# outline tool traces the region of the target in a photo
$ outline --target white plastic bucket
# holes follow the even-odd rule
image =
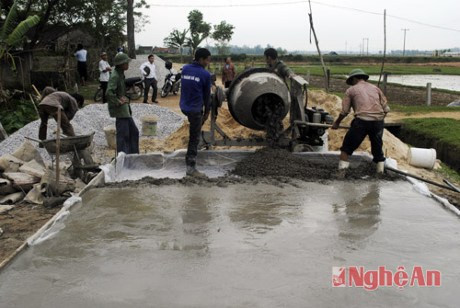
[[[413,147],[409,149],[408,154],[408,158],[409,164],[416,167],[420,167],[429,169],[433,169],[436,161],[436,150],[432,148],[428,149],[422,148],[413,148]]]
[[[114,125],[110,125],[105,127],[104,126],[104,131],[107,143],[109,148],[114,149],[116,149],[116,129]]]
[[[157,124],[158,120],[156,116],[145,116],[141,118],[142,126],[142,135],[145,136],[156,136],[157,134]]]

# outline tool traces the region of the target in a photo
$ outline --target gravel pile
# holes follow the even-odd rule
[[[96,152],[103,151],[107,145],[103,128],[107,126],[115,123],[115,119],[109,117],[107,105],[99,104],[92,104],[78,111],[75,117],[71,122],[77,135],[95,132],[94,139],[94,149]],[[140,118],[149,115],[154,115],[158,117],[157,130],[157,138],[164,139],[179,128],[183,123],[183,117],[167,108],[161,107],[156,105],[138,104],[132,104],[133,117],[140,132],[142,128]],[[0,155],[13,153],[25,140],[24,136],[38,139],[38,134],[40,119],[25,126],[11,135],[7,139],[0,143]],[[49,119],[48,124],[47,139],[55,137],[56,123],[53,119]],[[50,158],[45,149],[40,149],[43,158],[49,160]]]

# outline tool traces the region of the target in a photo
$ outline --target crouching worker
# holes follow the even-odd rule
[[[355,117],[351,124],[351,126],[344,139],[342,144],[339,164],[339,170],[349,168],[349,163],[348,159],[368,135],[371,143],[371,151],[373,156],[373,160],[377,165],[377,173],[383,173],[385,157],[382,149],[383,143],[384,119],[386,115],[390,110],[387,104],[387,99],[379,88],[367,82],[369,76],[362,69],[354,69],[345,82],[352,86],[346,90],[342,103],[342,111],[334,123],[331,129],[338,129],[341,122],[348,114],[353,107]]]
[[[38,107],[39,114],[41,121],[39,131],[39,139],[44,141],[47,137],[47,125],[49,117],[53,117],[58,122],[58,113],[60,113],[61,121],[61,129],[66,136],[76,136],[73,127],[70,122],[74,117],[79,108],[82,108],[84,103],[84,98],[79,94],[69,94],[65,92],[57,91],[50,87],[46,87],[42,93],[42,99]]]
[[[210,109],[211,75],[205,68],[209,65],[211,57],[210,52],[204,48],[200,48],[195,52],[194,61],[192,64],[185,65],[182,71],[181,84],[181,88],[180,106],[181,110],[187,117],[190,124],[189,133],[189,138],[188,147],[186,155],[186,173],[188,176],[201,177],[205,177],[205,175],[196,169],[196,161],[202,125],[206,120],[209,115]]]
[[[132,112],[126,92],[124,71],[128,70],[130,59],[125,53],[118,53],[114,59],[115,70],[113,71],[108,83],[107,94],[108,108],[110,116],[116,118],[116,132],[117,152],[122,152],[129,154],[139,153],[139,131],[132,117]]]

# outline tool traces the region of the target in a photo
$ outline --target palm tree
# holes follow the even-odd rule
[[[34,27],[39,23],[40,19],[37,15],[29,16],[26,19],[19,22],[19,13],[17,5],[17,1],[16,0],[10,9],[6,18],[1,26],[0,31],[0,61],[10,61],[11,65],[13,71],[17,69],[12,55],[10,51],[14,48],[19,46],[25,40],[25,35],[30,29]]]
[[[208,34],[203,34],[198,33],[194,34],[190,34],[192,35],[186,39],[186,45],[184,46],[190,47],[191,51],[191,55],[193,56],[201,43],[208,37]]]
[[[178,29],[173,29],[169,36],[164,39],[164,42],[167,47],[172,48],[178,48],[180,52],[181,58],[181,63],[183,63],[183,48],[186,42],[186,36],[189,30],[185,29],[182,31],[176,30]]]

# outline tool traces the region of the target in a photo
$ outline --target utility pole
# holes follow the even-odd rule
[[[405,56],[405,52],[406,36],[406,32],[410,30],[411,29],[404,28],[400,30],[404,31],[404,36],[403,51],[403,57]]]
[[[367,41],[366,54],[368,57],[369,53],[369,47],[368,49],[369,45],[369,38],[364,38],[363,41],[366,40]],[[364,44],[363,46],[363,51],[364,49]],[[364,54],[364,51],[363,52]]]

